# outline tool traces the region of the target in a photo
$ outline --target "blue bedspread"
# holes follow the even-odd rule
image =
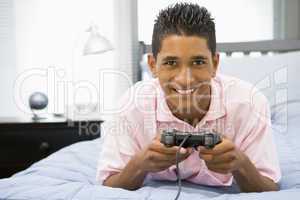
[[[174,199],[177,192],[177,187],[175,182],[155,182],[153,181],[147,182],[145,186],[136,191],[128,191],[123,189],[111,188],[99,185],[95,180],[96,166],[98,158],[98,153],[101,146],[101,140],[97,139],[92,141],[81,142],[67,147],[36,163],[26,170],[16,174],[10,178],[0,180],[0,199],[81,199],[85,200],[90,199],[155,199],[159,200],[166,199]],[[279,155],[283,176],[280,184],[281,190],[277,192],[249,193],[240,193],[237,186],[217,188],[211,187],[207,187],[184,182],[180,199],[191,199],[196,200],[213,199],[224,200],[222,199],[262,200],[269,199],[276,200],[289,198],[292,199],[299,199],[300,195],[300,121],[299,114],[295,115],[289,113],[288,127],[283,127],[282,120],[277,119],[278,115],[273,115],[273,127]],[[296,108],[298,109],[299,103]]]

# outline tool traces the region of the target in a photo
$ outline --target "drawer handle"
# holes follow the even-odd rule
[[[40,145],[40,149],[43,153],[48,154],[50,149],[50,147],[49,143],[46,142],[42,142]]]

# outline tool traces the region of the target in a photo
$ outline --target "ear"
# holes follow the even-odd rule
[[[217,52],[216,52],[212,59],[213,59],[213,77],[215,77],[218,69],[219,64],[220,54]]]
[[[148,53],[147,59],[149,70],[151,71],[152,75],[152,76],[156,78],[157,76],[157,72],[156,61],[152,53],[150,53],[149,55]]]

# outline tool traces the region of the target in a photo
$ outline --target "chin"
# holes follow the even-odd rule
[[[193,109],[195,109],[191,102],[183,101],[181,101],[181,102],[177,100],[175,101],[170,102],[172,110],[177,113],[184,113],[189,114],[191,113]]]

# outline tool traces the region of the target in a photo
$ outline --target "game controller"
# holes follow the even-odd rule
[[[192,132],[194,133],[188,132],[182,132],[174,129],[172,130],[164,130],[161,136],[161,143],[168,147],[177,146],[179,146],[185,138],[185,137],[189,136],[183,145],[184,148],[191,147],[197,148],[199,146],[203,146],[209,149],[215,148],[214,147],[214,146],[222,142],[222,138],[221,138],[220,134],[210,131]]]

